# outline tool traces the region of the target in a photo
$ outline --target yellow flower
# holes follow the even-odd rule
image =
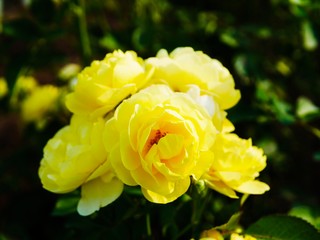
[[[40,86],[35,88],[30,94],[30,95],[25,98],[22,103],[22,117],[26,122],[39,121],[43,120],[44,116],[49,112],[54,110],[57,104],[57,99],[59,95],[59,89],[56,87],[52,85],[43,85],[45,86]]]
[[[20,91],[26,92],[29,93],[33,91],[38,85],[38,84],[35,78],[31,76],[20,76],[17,80],[15,84],[15,88],[16,88]]]
[[[247,235],[243,236],[236,233],[232,233],[230,237],[230,240],[256,240],[256,238],[249,235]]]
[[[202,178],[207,183],[209,187],[219,192],[232,198],[237,198],[235,191],[248,194],[262,194],[270,189],[268,185],[255,179],[266,166],[266,157],[263,153],[263,150],[252,145],[251,139],[247,140],[239,138],[236,134],[228,133],[221,133],[217,135],[215,143],[212,149],[214,153],[214,159],[208,172],[205,173]]]
[[[35,78],[31,76],[20,76],[16,81],[13,90],[12,95],[10,99],[10,102],[11,106],[15,108],[19,106],[20,101],[24,99],[34,91],[38,86],[38,84]]]
[[[72,79],[77,76],[81,69],[80,65],[79,65],[75,63],[69,63],[71,64],[67,64],[61,68],[58,74],[59,78],[63,80],[68,80]]]
[[[115,176],[111,168],[110,162],[107,159],[107,154],[104,148],[102,134],[105,122],[102,118],[92,121],[85,117],[74,115],[69,125],[59,130],[53,138],[49,140],[44,148],[44,156],[41,162],[39,170],[39,175],[44,188],[52,192],[59,193],[66,193],[74,190],[82,185],[81,194],[82,196],[79,202],[78,211],[81,215],[88,215],[112,202],[119,197],[123,189],[123,185]]]
[[[212,96],[205,94],[201,94],[201,92],[200,88],[196,85],[190,85],[187,87],[189,87],[186,93],[197,103],[201,106],[205,108],[210,116],[212,117],[212,120],[214,124],[218,131],[222,131],[224,127],[227,113],[221,109],[219,105],[214,99]]]
[[[212,229],[206,230],[201,233],[200,240],[224,240],[224,239],[221,233],[217,230],[213,228]]]
[[[240,92],[234,88],[235,84],[232,76],[228,70],[217,60],[212,58],[200,51],[195,51],[190,47],[180,47],[182,48],[177,48],[169,54],[166,50],[163,49],[158,52],[157,56],[146,60],[146,62],[155,68],[155,72],[153,77],[155,82],[161,82],[169,84],[175,91],[186,91],[186,90],[190,84],[196,85],[205,93],[213,96],[223,110],[233,106],[240,100]]]
[[[71,112],[83,115],[90,115],[94,117],[98,116],[102,116],[111,110],[123,100],[144,86],[149,79],[153,69],[146,69],[144,63],[143,59],[139,58],[135,52],[131,51],[123,52],[119,50],[108,54],[106,56],[102,61],[93,61],[91,66],[85,68],[78,76],[78,80],[75,86],[74,92],[70,93],[66,98],[66,105]]]
[[[207,170],[213,157],[211,150],[216,134],[216,130],[206,109],[199,105],[188,94],[173,92],[167,85],[151,85],[122,102],[116,110],[114,115],[106,124],[104,136],[104,143],[114,170],[119,178],[126,184],[131,186],[140,185],[144,195],[149,201],[157,203],[165,203],[173,201],[186,192],[190,184],[190,175],[197,179]]]
[[[0,77],[0,99],[7,95],[8,91],[8,88],[7,83],[5,79]]]

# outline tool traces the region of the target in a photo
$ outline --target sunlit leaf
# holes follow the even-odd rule
[[[318,41],[315,35],[314,30],[312,26],[311,22],[308,21],[304,21],[302,24],[301,28],[302,34],[303,39],[304,47],[306,50],[311,50],[309,51],[315,50],[318,46]]]
[[[230,231],[235,230],[238,226],[240,219],[242,213],[240,212],[236,212],[238,213],[233,214],[230,218],[227,223],[220,226],[216,227],[216,229],[226,231]]]
[[[58,199],[58,200],[52,213],[55,216],[61,216],[76,212],[77,205],[80,197],[72,195],[70,196],[64,196]]]
[[[259,240],[310,240],[320,239],[320,233],[309,223],[305,221],[300,218],[290,216],[280,215],[273,215],[267,216],[262,218],[250,226],[244,233],[251,235]]]
[[[298,117],[302,119],[307,120],[320,115],[320,108],[315,105],[311,100],[303,96],[302,96],[298,98],[297,103],[296,113]]]
[[[109,50],[120,49],[122,48],[121,45],[115,37],[111,34],[109,34],[105,35],[101,40],[100,38],[99,44],[103,47]]]
[[[320,208],[306,205],[297,205],[290,210],[288,214],[292,216],[300,217],[301,218],[310,223],[318,229],[320,228]]]

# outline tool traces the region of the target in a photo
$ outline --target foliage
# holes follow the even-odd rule
[[[214,228],[227,236],[236,229],[260,239],[270,239],[266,235],[276,236],[280,239],[290,239],[291,233],[299,236],[304,229],[307,235],[298,239],[316,239],[320,225],[320,199],[316,185],[320,169],[320,109],[319,52],[320,4],[314,0],[220,1],[136,0],[132,1],[102,0],[52,0],[6,1],[0,0],[0,77],[6,80],[8,90],[0,86],[0,239],[198,239],[202,231]],[[87,217],[81,217],[75,211],[80,192],[76,191],[65,195],[57,195],[46,191],[42,188],[38,175],[38,169],[44,146],[54,133],[69,122],[70,116],[63,103],[64,95],[72,89],[72,80],[80,70],[89,65],[92,60],[101,59],[114,49],[133,50],[145,58],[154,56],[160,48],[172,50],[179,46],[189,46],[221,61],[231,72],[242,95],[239,103],[228,111],[228,116],[235,125],[237,134],[243,138],[251,138],[256,145],[263,148],[267,156],[267,166],[259,178],[268,184],[272,190],[261,196],[245,196],[238,200],[231,199],[197,185],[192,186],[178,201],[163,205],[154,204],[142,199],[140,190],[126,186],[124,192],[116,202]],[[17,79],[22,76],[33,76],[37,81],[37,86],[54,85],[61,89],[57,104],[40,122],[24,122],[20,103],[28,96],[28,91],[18,89]],[[286,233],[281,233],[278,224],[284,227]]]

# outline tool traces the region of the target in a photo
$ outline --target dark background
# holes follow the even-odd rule
[[[268,166],[261,174],[260,179],[270,185],[271,190],[262,196],[250,196],[244,206],[241,224],[245,227],[263,216],[276,213],[299,214],[320,229],[319,191],[320,161],[320,109],[308,110],[309,103],[320,107],[320,53],[319,49],[320,25],[320,1],[296,0],[234,1],[204,0],[200,1],[138,0],[90,0],[64,0],[32,0],[28,1],[0,0],[0,76],[5,78],[9,87],[9,94],[0,101],[0,239],[148,239],[146,219],[150,219],[153,239],[166,239],[198,237],[200,231],[225,223],[233,213],[238,210],[239,200],[232,200],[213,192],[208,193],[209,200],[204,211],[195,223],[189,210],[193,207],[191,202],[183,199],[167,205],[155,205],[140,199],[139,193],[132,193],[130,188],[114,203],[89,217],[80,217],[74,208],[79,192],[62,195],[53,194],[42,189],[37,173],[44,145],[66,121],[54,115],[46,128],[39,130],[34,125],[22,123],[20,112],[10,107],[10,94],[17,78],[21,74],[34,76],[40,84],[53,84],[59,86],[66,84],[59,78],[58,71],[68,63],[77,63],[83,68],[95,59],[99,60],[115,49],[134,50],[143,58],[153,57],[161,47],[170,51],[179,46],[190,46],[219,60],[227,67],[234,77],[237,89],[241,91],[242,97],[239,103],[227,112],[236,127],[236,133],[243,138],[252,138],[254,144],[264,149],[268,159]],[[63,207],[55,206],[58,199]],[[190,195],[196,189],[190,189]]]

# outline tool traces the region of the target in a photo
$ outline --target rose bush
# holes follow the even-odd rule
[[[154,203],[169,203],[186,193],[192,181],[205,183],[211,188],[232,198],[237,198],[235,191],[250,194],[261,194],[269,189],[268,185],[255,179],[266,165],[266,159],[261,149],[252,146],[251,140],[245,140],[232,133],[234,126],[227,118],[226,110],[236,104],[240,97],[240,92],[234,88],[234,81],[228,70],[218,61],[199,51],[186,47],[175,49],[170,55],[163,49],[155,57],[144,60],[139,58],[135,52],[129,51],[125,52],[117,51],[107,54],[103,60],[96,61],[79,73],[73,91],[66,96],[66,106],[73,114],[70,124],[60,130],[45,146],[39,173],[44,189],[58,193],[66,193],[81,187],[81,197],[78,204],[78,212],[82,215],[88,215],[118,198],[122,192],[124,184],[130,186],[139,186],[145,198]]]

